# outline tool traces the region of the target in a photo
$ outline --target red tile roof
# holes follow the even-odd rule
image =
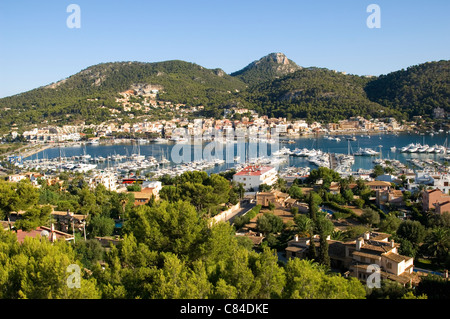
[[[273,169],[273,167],[267,166],[248,166],[234,175],[241,176],[259,176],[264,174],[272,169]]]
[[[26,237],[30,237],[37,238],[41,235],[43,231],[47,231],[50,235],[52,233],[51,228],[42,226],[28,232],[27,232],[21,230],[17,230],[17,239],[19,243],[22,243]],[[56,230],[53,232],[56,237],[56,240],[69,240],[73,238],[73,236],[69,234],[59,231]]]

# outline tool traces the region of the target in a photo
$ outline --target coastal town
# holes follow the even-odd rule
[[[63,4],[50,1],[24,3],[11,1],[0,5],[2,33],[0,103],[0,301],[5,300],[5,310],[36,311],[7,300],[32,299],[81,300],[70,304],[72,309],[89,313],[84,299],[122,300],[112,307],[97,307],[107,316],[120,308],[174,318],[190,316],[274,318],[318,309],[321,316],[334,315],[340,310],[371,309],[393,315],[392,308],[404,317],[433,301],[428,308],[440,313],[450,296],[450,71],[448,31],[450,3],[393,2],[374,4],[298,1],[279,2],[130,1],[125,4],[97,1]],[[58,302],[45,309],[53,314],[59,304],[67,312],[67,302]]]
[[[169,156],[160,158],[140,154],[140,145],[192,145],[191,136],[200,136],[202,142],[236,143],[235,135],[226,134],[243,128],[245,141],[249,143],[254,137],[258,143],[281,144],[268,158],[233,158],[233,167],[219,172],[223,176],[227,176],[232,187],[241,187],[239,199],[222,203],[223,208],[208,216],[212,223],[225,222],[235,226],[235,236],[250,239],[256,252],[268,245],[276,249],[280,261],[310,258],[311,245],[321,252],[323,245],[327,246],[327,264],[345,277],[354,277],[364,283],[369,279],[374,265],[378,268],[382,279],[395,282],[404,287],[417,287],[423,277],[435,274],[448,279],[448,270],[439,271],[427,269],[427,258],[421,257],[414,261],[418,248],[401,248],[407,239],[399,238],[383,220],[398,225],[409,225],[416,221],[418,214],[443,221],[450,212],[450,175],[447,168],[447,147],[410,144],[398,149],[394,146],[390,151],[406,153],[440,154],[442,161],[408,159],[406,164],[396,160],[379,158],[380,153],[368,148],[347,154],[328,153],[312,149],[288,149],[292,141],[302,136],[320,136],[327,140],[350,142],[360,137],[411,132],[418,134],[414,125],[397,123],[393,118],[382,120],[357,117],[333,124],[308,123],[302,120],[270,119],[245,109],[234,109],[232,115],[244,114],[240,120],[210,119],[147,121],[121,125],[113,124],[52,127],[23,131],[26,148],[4,158],[2,169],[5,179],[11,183],[30,183],[34,188],[43,190],[50,187],[64,193],[74,180],[80,178],[87,189],[95,194],[100,186],[109,192],[124,194],[136,208],[168,199],[167,190],[177,178],[185,178],[225,163],[223,159],[197,161],[174,165]],[[75,241],[77,232],[85,237],[91,215],[69,205],[67,211],[61,210],[61,204],[52,207],[49,221],[33,229],[16,229],[18,241],[45,233],[53,240]],[[80,156],[61,157],[61,148],[115,144],[133,144],[133,154],[103,157],[86,154],[86,149],[80,148]],[[301,219],[312,218],[311,211],[313,206],[332,225],[324,241],[321,235],[302,228]],[[95,237],[104,247],[119,244],[122,239],[120,235],[124,219],[118,216],[114,219],[114,231]],[[1,222],[5,230],[11,229],[26,216],[26,210],[10,212],[7,221]],[[373,169],[351,169],[357,155],[373,159]],[[60,149],[60,155],[50,159],[34,157],[31,155],[49,147]],[[313,167],[298,167],[283,165],[291,157],[305,157]],[[277,230],[265,229],[261,221],[268,216],[285,226]],[[323,199],[313,204],[313,194],[319,194]],[[446,134],[442,130],[426,134]],[[18,154],[32,156],[27,159]]]

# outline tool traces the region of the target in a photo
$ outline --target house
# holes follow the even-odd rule
[[[290,195],[276,190],[273,190],[269,192],[260,192],[256,194],[257,205],[261,205],[265,207],[269,206],[269,203],[275,204],[279,204],[284,207],[286,206],[286,201],[290,199]]]
[[[61,240],[70,241],[74,240],[74,236],[64,232],[55,230],[53,223],[51,227],[40,226],[33,230],[26,232],[21,230],[17,230],[16,235],[19,243],[23,243],[26,237],[30,237],[37,238],[41,237],[49,240],[54,243],[57,240]]]
[[[275,168],[269,166],[251,165],[246,167],[242,170],[237,173],[233,176],[233,181],[238,183],[242,183],[245,190],[249,190],[252,189],[257,190],[261,184],[273,185],[277,179],[277,172]]]
[[[151,199],[154,196],[155,200],[159,200],[159,190],[156,188],[152,188],[146,187],[148,188],[142,188],[140,192],[133,192],[135,200],[134,204],[135,206],[139,206],[147,204]]]
[[[376,203],[378,206],[383,205],[389,204],[393,206],[401,206],[404,204],[403,197],[403,192],[400,190],[396,190],[390,189],[392,190],[382,191],[377,191],[376,194]]]
[[[433,189],[431,190],[424,190],[422,193],[422,210],[425,212],[436,208],[436,205],[443,203],[444,203],[450,200],[450,196],[445,194],[439,189]]]
[[[369,181],[371,182],[367,182],[366,184],[370,189],[374,191],[381,190],[386,191],[390,189],[392,185],[391,184],[390,182],[380,181]]]
[[[438,203],[436,205],[436,213],[440,215],[444,214],[446,212],[450,212],[450,201],[444,201],[446,202]]]
[[[250,239],[253,244],[253,247],[256,248],[260,246],[265,237],[264,237],[262,233],[258,233],[251,231],[247,231],[249,232],[241,233],[236,233],[236,237],[244,237]]]
[[[331,267],[343,271],[348,270],[346,273],[363,281],[366,281],[372,273],[368,270],[370,265],[377,265],[381,270],[381,278],[395,281],[405,285],[409,283],[417,284],[419,280],[417,275],[413,271],[413,258],[398,254],[398,245],[393,240],[389,241],[390,234],[375,232],[367,233],[353,241],[347,242],[338,241],[327,238]],[[288,242],[288,246],[285,251],[287,258],[306,258],[311,242],[311,238],[298,238],[297,235],[294,239]],[[320,246],[319,237],[315,235],[312,240],[317,250]]]
[[[57,228],[61,230],[62,231],[67,232],[70,228],[74,228],[78,230],[79,231],[84,231],[85,224],[87,216],[88,215],[76,214],[74,212],[66,211],[54,211],[50,214],[56,222],[57,226]]]
[[[357,239],[353,248],[347,247],[347,252],[352,258],[352,263],[350,267],[350,276],[355,277],[364,282],[367,280],[372,273],[369,268],[370,265],[377,265],[380,269],[380,275],[382,279],[388,279],[399,283],[405,285],[409,283],[414,285],[418,284],[419,280],[418,276],[413,271],[413,258],[398,254],[398,245],[393,241],[371,239],[371,234],[367,233],[362,237]]]
[[[8,181],[11,182],[18,182],[24,179],[26,179],[26,176],[22,174],[13,174],[15,175],[11,175],[8,177]]]

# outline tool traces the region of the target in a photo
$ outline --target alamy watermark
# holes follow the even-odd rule
[[[269,158],[275,153],[280,150],[279,132],[275,129],[261,128],[256,130],[246,129],[238,129],[230,128],[226,130],[213,130],[205,132],[201,134],[191,133],[185,128],[178,128],[175,134],[172,135],[172,140],[176,143],[173,147],[171,153],[171,160],[176,164],[181,164],[205,160],[208,161],[221,160],[228,164],[237,163],[244,163]]]
[[[66,272],[70,273],[66,281],[68,288],[72,289],[75,288],[81,288],[81,270],[79,265],[75,264],[72,264],[67,267]]]
[[[367,27],[371,29],[376,28],[381,28],[381,9],[379,5],[375,4],[371,4],[366,8],[367,13],[371,13],[368,17],[366,21],[366,23]]]
[[[370,274],[367,279],[366,282],[367,287],[371,289],[376,288],[381,288],[381,269],[379,265],[375,264],[372,264],[367,267],[367,273],[371,273]]]
[[[67,13],[71,13],[67,18],[66,23],[67,27],[71,29],[76,28],[78,29],[81,28],[81,9],[79,5],[75,4],[71,4],[67,7],[66,11]]]

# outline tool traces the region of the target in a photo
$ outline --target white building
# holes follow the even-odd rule
[[[161,191],[162,187],[162,183],[159,181],[145,181],[142,186],[142,188],[154,188],[159,193]]]
[[[101,173],[90,180],[90,186],[93,188],[100,184],[103,184],[107,190],[112,191],[117,191],[118,186],[117,179],[115,175],[110,173]]]
[[[248,166],[233,176],[233,181],[238,183],[242,183],[245,190],[249,190],[252,189],[257,190],[261,184],[273,185],[277,179],[277,172],[274,167],[266,166],[262,166],[256,165],[254,166]]]

